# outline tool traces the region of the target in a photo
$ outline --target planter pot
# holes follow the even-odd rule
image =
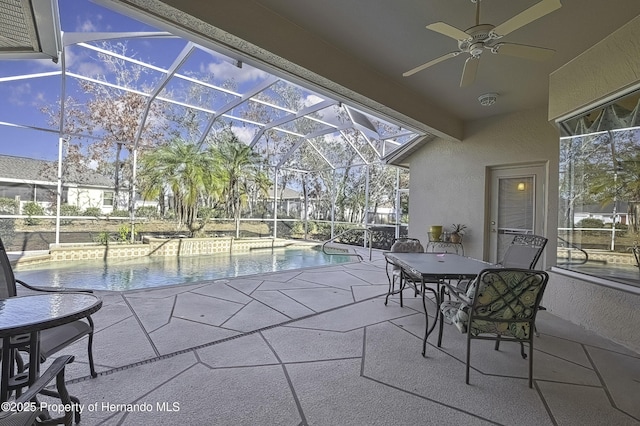
[[[440,241],[441,236],[443,227],[441,226],[430,226],[429,231],[429,240],[432,241]]]
[[[453,243],[461,243],[462,241],[462,235],[458,234],[451,234],[450,237],[450,241]]]

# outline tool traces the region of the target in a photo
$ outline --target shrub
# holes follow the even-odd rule
[[[130,239],[132,235],[132,230],[130,224],[123,224],[119,226],[118,231],[118,241],[124,242],[128,242]],[[134,229],[133,234],[134,239],[137,234],[137,233]]]
[[[580,228],[605,228],[605,224],[602,220],[593,218],[586,218],[579,221],[577,225]],[[596,237],[604,235],[602,231],[597,231],[582,231],[583,235],[587,235]]]
[[[604,223],[602,220],[593,218],[587,218],[580,220],[577,225],[581,228],[604,228]]]
[[[106,245],[108,245],[110,238],[110,236],[108,232],[102,231],[104,232],[100,232],[94,239],[95,242],[99,244]]]
[[[29,225],[37,225],[42,221],[39,219],[31,217],[33,216],[40,216],[45,214],[44,208],[35,202],[26,202],[23,207],[23,214],[27,215],[26,224]]]
[[[277,225],[277,233],[278,237],[283,238],[300,238],[302,235],[302,228],[300,228],[299,232],[294,232],[293,228],[295,227],[297,222],[287,222],[278,220]],[[273,228],[272,224],[269,224],[269,230],[268,232],[271,236],[273,232]]]
[[[203,219],[207,220],[213,217],[215,217],[215,209],[211,207],[199,207],[197,217]]]
[[[129,211],[125,210],[113,210],[109,216],[112,217],[129,217],[130,215]]]
[[[18,211],[19,206],[19,202],[17,200],[9,198],[4,197],[0,197],[0,214],[16,214]]]
[[[157,218],[159,217],[159,213],[157,207],[153,206],[143,206],[136,209],[136,217]]]
[[[60,214],[63,216],[78,216],[82,213],[81,212],[80,208],[74,205],[68,204],[62,204],[60,207]]]
[[[81,210],[77,206],[69,204],[62,204],[60,207],[60,212],[61,216],[78,216],[81,214]],[[70,220],[61,220],[61,224],[64,225],[69,225],[73,222]]]
[[[84,216],[92,216],[96,217],[104,215],[103,214],[100,208],[98,207],[87,207],[83,213]]]
[[[300,235],[304,233],[304,223],[301,221],[296,221],[291,228],[291,233],[295,235]]]
[[[309,234],[317,234],[318,232],[318,225],[316,222],[312,221],[308,221],[307,229]]]
[[[323,239],[329,239],[331,234],[331,224],[327,222],[314,222],[315,228],[315,232],[320,235]]]

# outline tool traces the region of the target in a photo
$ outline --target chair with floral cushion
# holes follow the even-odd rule
[[[404,284],[403,280],[407,278],[411,279],[411,277],[406,277],[406,274],[402,274],[402,269],[387,259],[386,271],[389,282],[389,288],[385,300],[385,304],[386,306],[390,295],[398,293],[400,294],[400,306],[403,306],[403,301],[402,292],[404,289]],[[405,237],[403,238],[399,238],[394,241],[390,249],[391,252],[400,253],[414,253],[416,252],[423,253],[425,250],[419,239]],[[399,285],[397,292],[395,289],[395,284],[397,280]]]
[[[511,341],[520,343],[523,358],[527,358],[523,343],[529,343],[529,387],[532,388],[533,364],[533,343],[536,314],[549,278],[546,272],[527,269],[511,268],[495,268],[483,270],[469,287],[466,293],[451,293],[456,300],[442,301],[440,311],[444,319],[453,323],[460,332],[467,334],[466,371],[466,383],[469,384],[471,339],[495,340],[495,350],[499,350],[500,341]],[[441,345],[443,326],[441,321],[439,330],[438,345]]]

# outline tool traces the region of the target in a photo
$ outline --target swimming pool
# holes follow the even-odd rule
[[[292,248],[272,249],[268,248],[239,253],[196,256],[166,257],[148,257],[128,259],[118,259],[63,262],[53,262],[46,264],[19,267],[15,271],[16,277],[32,285],[80,288],[119,291],[149,288],[265,273],[350,262],[354,260],[352,256],[336,255],[326,255],[322,251],[311,248]]]

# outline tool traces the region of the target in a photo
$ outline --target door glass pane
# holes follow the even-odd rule
[[[502,259],[507,246],[510,244],[514,234],[529,233],[533,233],[535,217],[534,212],[535,205],[534,200],[534,176],[527,176],[525,177],[512,177],[499,179],[498,198],[499,196],[498,211],[498,260]]]

